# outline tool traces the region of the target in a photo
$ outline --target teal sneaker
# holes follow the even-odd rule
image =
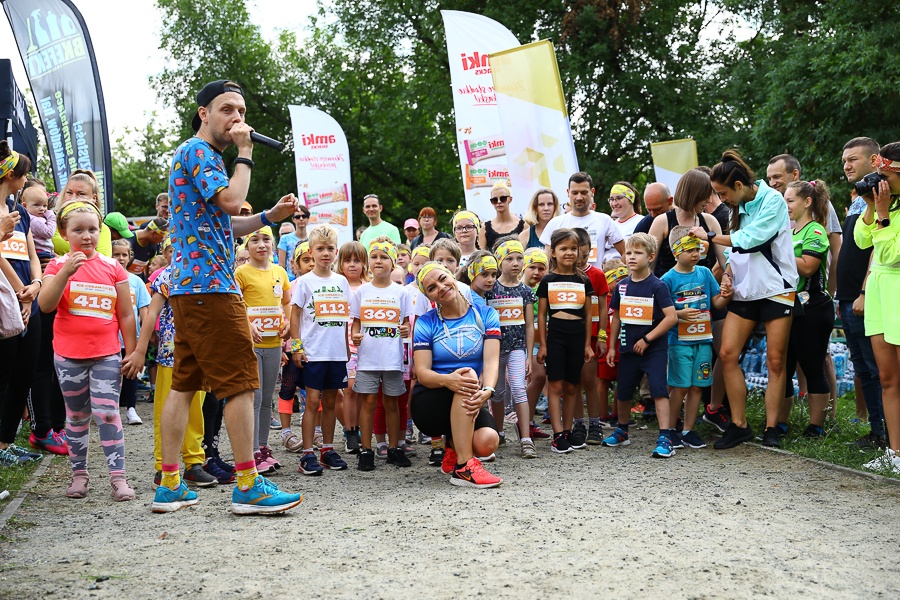
[[[675,455],[675,450],[670,439],[665,435],[661,434],[658,438],[656,447],[650,455],[655,458],[669,458]]]
[[[163,513],[174,512],[184,507],[196,505],[199,501],[196,493],[188,489],[183,480],[175,491],[165,486],[159,486],[156,490],[154,500],[151,506],[152,513]]]
[[[234,514],[241,515],[264,514],[273,514],[286,511],[300,504],[304,498],[299,494],[290,494],[279,490],[278,486],[262,476],[257,476],[253,487],[246,491],[241,491],[238,486],[234,487],[232,497],[232,510]]]

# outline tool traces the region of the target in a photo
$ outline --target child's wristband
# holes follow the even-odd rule
[[[608,340],[608,334],[606,330],[599,330],[598,333],[598,340],[604,342]]]
[[[298,352],[304,352],[302,340],[294,339],[291,343],[291,351],[295,353]]]

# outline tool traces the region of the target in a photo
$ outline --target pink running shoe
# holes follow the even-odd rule
[[[69,454],[68,444],[63,437],[51,429],[44,438],[37,437],[33,432],[30,434],[29,441],[30,446],[36,449],[46,451],[54,454],[66,456]]]

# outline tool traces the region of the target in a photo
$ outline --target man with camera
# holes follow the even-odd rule
[[[871,430],[869,434],[856,441],[861,449],[885,448],[885,433],[882,394],[878,370],[870,338],[865,335],[864,314],[865,286],[871,260],[872,248],[860,249],[856,243],[853,234],[856,223],[866,208],[863,196],[872,192],[882,177],[876,172],[875,161],[880,149],[878,143],[868,137],[857,137],[846,143],[841,156],[844,173],[848,182],[854,185],[853,200],[844,223],[844,232],[837,272],[837,289],[835,297],[838,301],[841,319],[848,349],[858,380],[857,393],[862,393],[868,413]]]

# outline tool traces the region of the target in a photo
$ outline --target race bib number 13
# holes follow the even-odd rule
[[[115,287],[110,285],[74,281],[69,283],[69,313],[74,316],[99,318],[105,320],[112,320],[114,315],[117,296]]]
[[[652,325],[653,319],[653,298],[637,297],[625,295],[621,298],[619,311],[621,322],[636,325]]]
[[[340,292],[322,292],[314,294],[314,308],[315,314],[314,319],[317,323],[326,322],[344,321],[345,322],[349,320],[349,304],[345,295]]]

